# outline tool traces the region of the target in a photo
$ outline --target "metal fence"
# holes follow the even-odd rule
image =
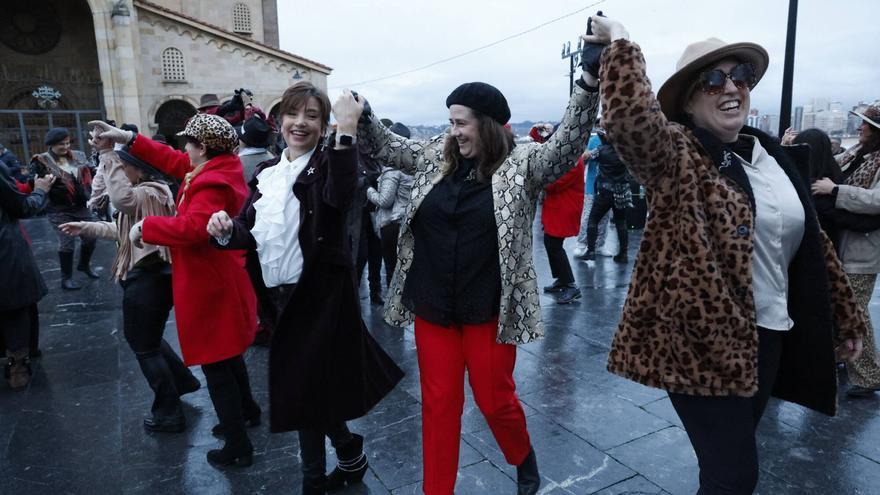
[[[23,164],[28,162],[33,154],[45,151],[44,138],[49,129],[56,127],[65,127],[71,132],[71,140],[74,148],[87,152],[88,134],[89,130],[87,124],[90,120],[104,119],[104,112],[98,108],[94,110],[0,110],[0,142],[17,155]]]

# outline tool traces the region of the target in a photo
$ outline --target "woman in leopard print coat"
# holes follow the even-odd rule
[[[743,125],[749,110],[749,93],[769,65],[766,50],[752,43],[727,44],[715,38],[690,45],[656,98],[652,92],[640,46],[627,40],[626,30],[616,21],[593,17],[595,35],[587,41],[612,42],[603,55],[600,73],[604,123],[608,136],[631,172],[648,189],[650,212],[622,316],[607,363],[609,371],[644,384],[667,390],[696,452],[700,468],[700,493],[752,493],[757,482],[758,470],[755,431],[770,394],[833,415],[836,407],[835,339],[840,345],[841,357],[850,358],[859,353],[866,322],[832,246],[818,224],[808,193],[796,170],[793,156],[766,134]]]

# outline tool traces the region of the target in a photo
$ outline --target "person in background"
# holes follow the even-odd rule
[[[842,154],[847,150],[842,146],[840,138],[834,137],[836,138],[830,138],[831,146],[831,150],[832,156],[836,156]]]
[[[216,114],[218,109],[220,106],[220,102],[219,97],[215,94],[203,94],[200,98],[200,103],[197,112],[199,113],[212,114]]]
[[[17,156],[10,150],[4,144],[0,143],[0,164],[6,167],[10,176],[18,182],[26,182],[26,170],[22,170],[22,165]]]
[[[153,432],[181,432],[185,430],[186,420],[179,396],[199,390],[200,384],[163,337],[168,317],[173,305],[170,253],[168,248],[147,244],[135,245],[130,238],[130,228],[148,216],[175,216],[174,198],[168,184],[170,180],[149,164],[133,156],[123,149],[113,152],[113,143],[109,139],[93,137],[92,141],[101,154],[101,164],[106,172],[107,193],[110,201],[118,212],[114,222],[74,222],[62,224],[60,228],[69,235],[111,239],[117,241],[118,249],[113,264],[114,278],[122,285],[123,334],[155,396],[148,417],[143,420],[144,429]]]
[[[596,159],[598,163],[598,172],[596,182],[596,196],[589,214],[587,236],[587,250],[580,258],[584,260],[596,260],[596,248],[600,221],[611,209],[618,237],[619,253],[612,258],[616,262],[625,264],[628,260],[628,235],[626,219],[626,209],[632,206],[632,197],[627,169],[608,139],[605,131],[600,129],[597,133],[600,138],[601,144],[596,151]]]
[[[378,180],[378,188],[370,186],[367,190],[367,199],[378,208],[375,219],[380,232],[382,257],[384,262],[386,287],[390,287],[393,274],[397,260],[397,245],[400,228],[400,223],[404,217],[405,211],[409,204],[412,185],[412,177],[392,167],[383,167]],[[395,123],[389,126],[390,131],[404,138],[410,138],[411,134],[409,129],[401,123]]]
[[[106,176],[113,161],[118,161],[117,155],[112,153],[113,149],[112,143],[106,144],[96,142],[93,136],[90,136],[89,143],[92,149],[94,158],[97,162],[92,179],[91,192],[90,197],[86,204],[87,208],[94,212],[98,217],[106,221],[110,221],[110,211],[109,196],[106,190]],[[111,120],[105,120],[110,126],[116,126],[115,122]]]
[[[15,186],[14,180],[5,166],[0,166],[0,292],[3,296],[0,300],[0,331],[5,349],[6,362],[3,375],[12,390],[24,390],[30,382],[32,372],[30,364],[30,347],[33,310],[38,302],[48,291],[39,270],[19,220],[37,215],[48,203],[48,194],[56,178],[50,174],[34,179],[34,191],[30,194],[23,194]]]
[[[729,43],[713,38],[687,45],[673,72],[654,97],[642,52],[619,22],[595,15],[592,19],[593,35],[583,36],[585,43],[610,43],[604,52],[600,71],[604,129],[624,163],[649,193],[650,210],[620,321],[608,356],[608,370],[625,378],[666,390],[696,453],[699,467],[699,494],[753,494],[759,473],[756,431],[770,395],[831,415],[837,407],[836,347],[839,359],[855,359],[861,352],[866,320],[829,239],[821,230],[793,156],[773,137],[744,125],[749,114],[751,93],[770,63],[766,50],[755,43]]]
[[[579,259],[587,251],[587,236],[589,215],[595,198],[596,190],[596,178],[598,171],[598,165],[595,150],[601,145],[601,141],[598,135],[594,130],[589,138],[587,148],[581,156],[585,161],[584,208],[581,214],[579,232],[577,238],[577,244],[572,253]],[[599,233],[597,239],[597,250],[601,253],[605,243],[606,232],[610,216],[606,214],[601,220],[599,226]]]
[[[202,365],[208,390],[220,423],[211,431],[225,440],[223,447],[207,451],[207,461],[217,467],[247,467],[253,463],[253,447],[245,426],[260,423],[260,409],[253,398],[243,353],[253,341],[256,327],[255,295],[245,270],[242,251],[220,251],[213,248],[205,227],[212,212],[220,210],[239,211],[247,195],[240,161],[233,151],[239,141],[235,130],[227,121],[216,115],[196,114],[178,135],[186,140],[184,153],[136,134],[113,127],[101,121],[93,121],[88,124],[97,128],[96,138],[108,138],[118,144],[127,144],[129,153],[182,183],[177,198],[177,216],[148,216],[131,226],[129,237],[136,247],[144,243],[168,247],[171,254],[173,302],[181,351],[186,365]]]
[[[161,134],[154,134],[150,139],[158,143],[168,145],[165,135]]]
[[[541,217],[544,233],[544,243],[554,283],[543,288],[543,292],[555,295],[557,304],[568,304],[581,298],[581,291],[575,284],[575,280],[568,257],[563,245],[565,238],[577,235],[584,201],[583,186],[585,169],[582,155],[578,160],[577,165],[555,182],[545,187]],[[546,124],[542,127],[538,125],[533,127],[529,134],[536,143],[544,143],[552,135],[553,127]]]
[[[847,391],[847,396],[859,398],[873,396],[880,388],[880,363],[875,341],[875,336],[868,309],[880,268],[880,227],[874,218],[874,230],[841,228],[839,240],[839,255],[860,305],[867,317],[867,331],[862,355],[853,362],[846,365],[851,386]],[[821,197],[826,196],[833,200],[836,209],[858,214],[880,216],[880,106],[870,106],[863,112],[850,112],[861,119],[858,144],[851,148],[853,159],[848,161],[846,179],[836,181],[832,177],[817,179],[812,186],[813,194]]]
[[[60,224],[78,221],[93,221],[96,216],[85,206],[91,194],[92,174],[88,160],[83,152],[71,150],[71,138],[67,128],[52,128],[46,135],[44,143],[49,149],[45,152],[34,156],[30,163],[30,174],[33,179],[51,174],[56,178],[49,193],[48,218],[58,237],[58,252],[61,271],[61,289],[66,290],[77,290],[82,288],[73,281],[73,262],[76,238],[68,235],[59,229]],[[99,274],[92,270],[90,263],[95,247],[95,239],[82,239],[80,243],[80,256],[77,269],[91,279],[99,279]]]
[[[258,164],[272,159],[276,156],[268,150],[274,141],[272,129],[265,120],[265,119],[258,115],[254,115],[244,122],[237,130],[239,141],[238,156],[242,163],[244,178],[248,183],[252,180],[254,172]]]

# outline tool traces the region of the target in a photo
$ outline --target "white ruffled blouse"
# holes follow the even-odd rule
[[[256,242],[263,280],[268,288],[297,283],[301,275],[303,266],[303,257],[298,235],[300,228],[300,202],[293,193],[292,187],[300,173],[305,169],[314,152],[313,149],[291,162],[288,157],[288,149],[283,153],[277,165],[263,170],[257,177],[257,188],[262,196],[253,204],[256,211],[254,227],[250,230]]]

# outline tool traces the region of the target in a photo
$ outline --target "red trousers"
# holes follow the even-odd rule
[[[477,325],[464,325],[447,328],[416,318],[415,335],[421,382],[423,427],[423,457],[424,473],[423,490],[426,495],[453,495],[458,465],[462,415],[464,399],[464,374],[466,369],[474,397],[508,463],[517,466],[524,461],[531,448],[524,412],[516,394],[512,375],[516,358],[516,346],[496,343],[497,320]]]

